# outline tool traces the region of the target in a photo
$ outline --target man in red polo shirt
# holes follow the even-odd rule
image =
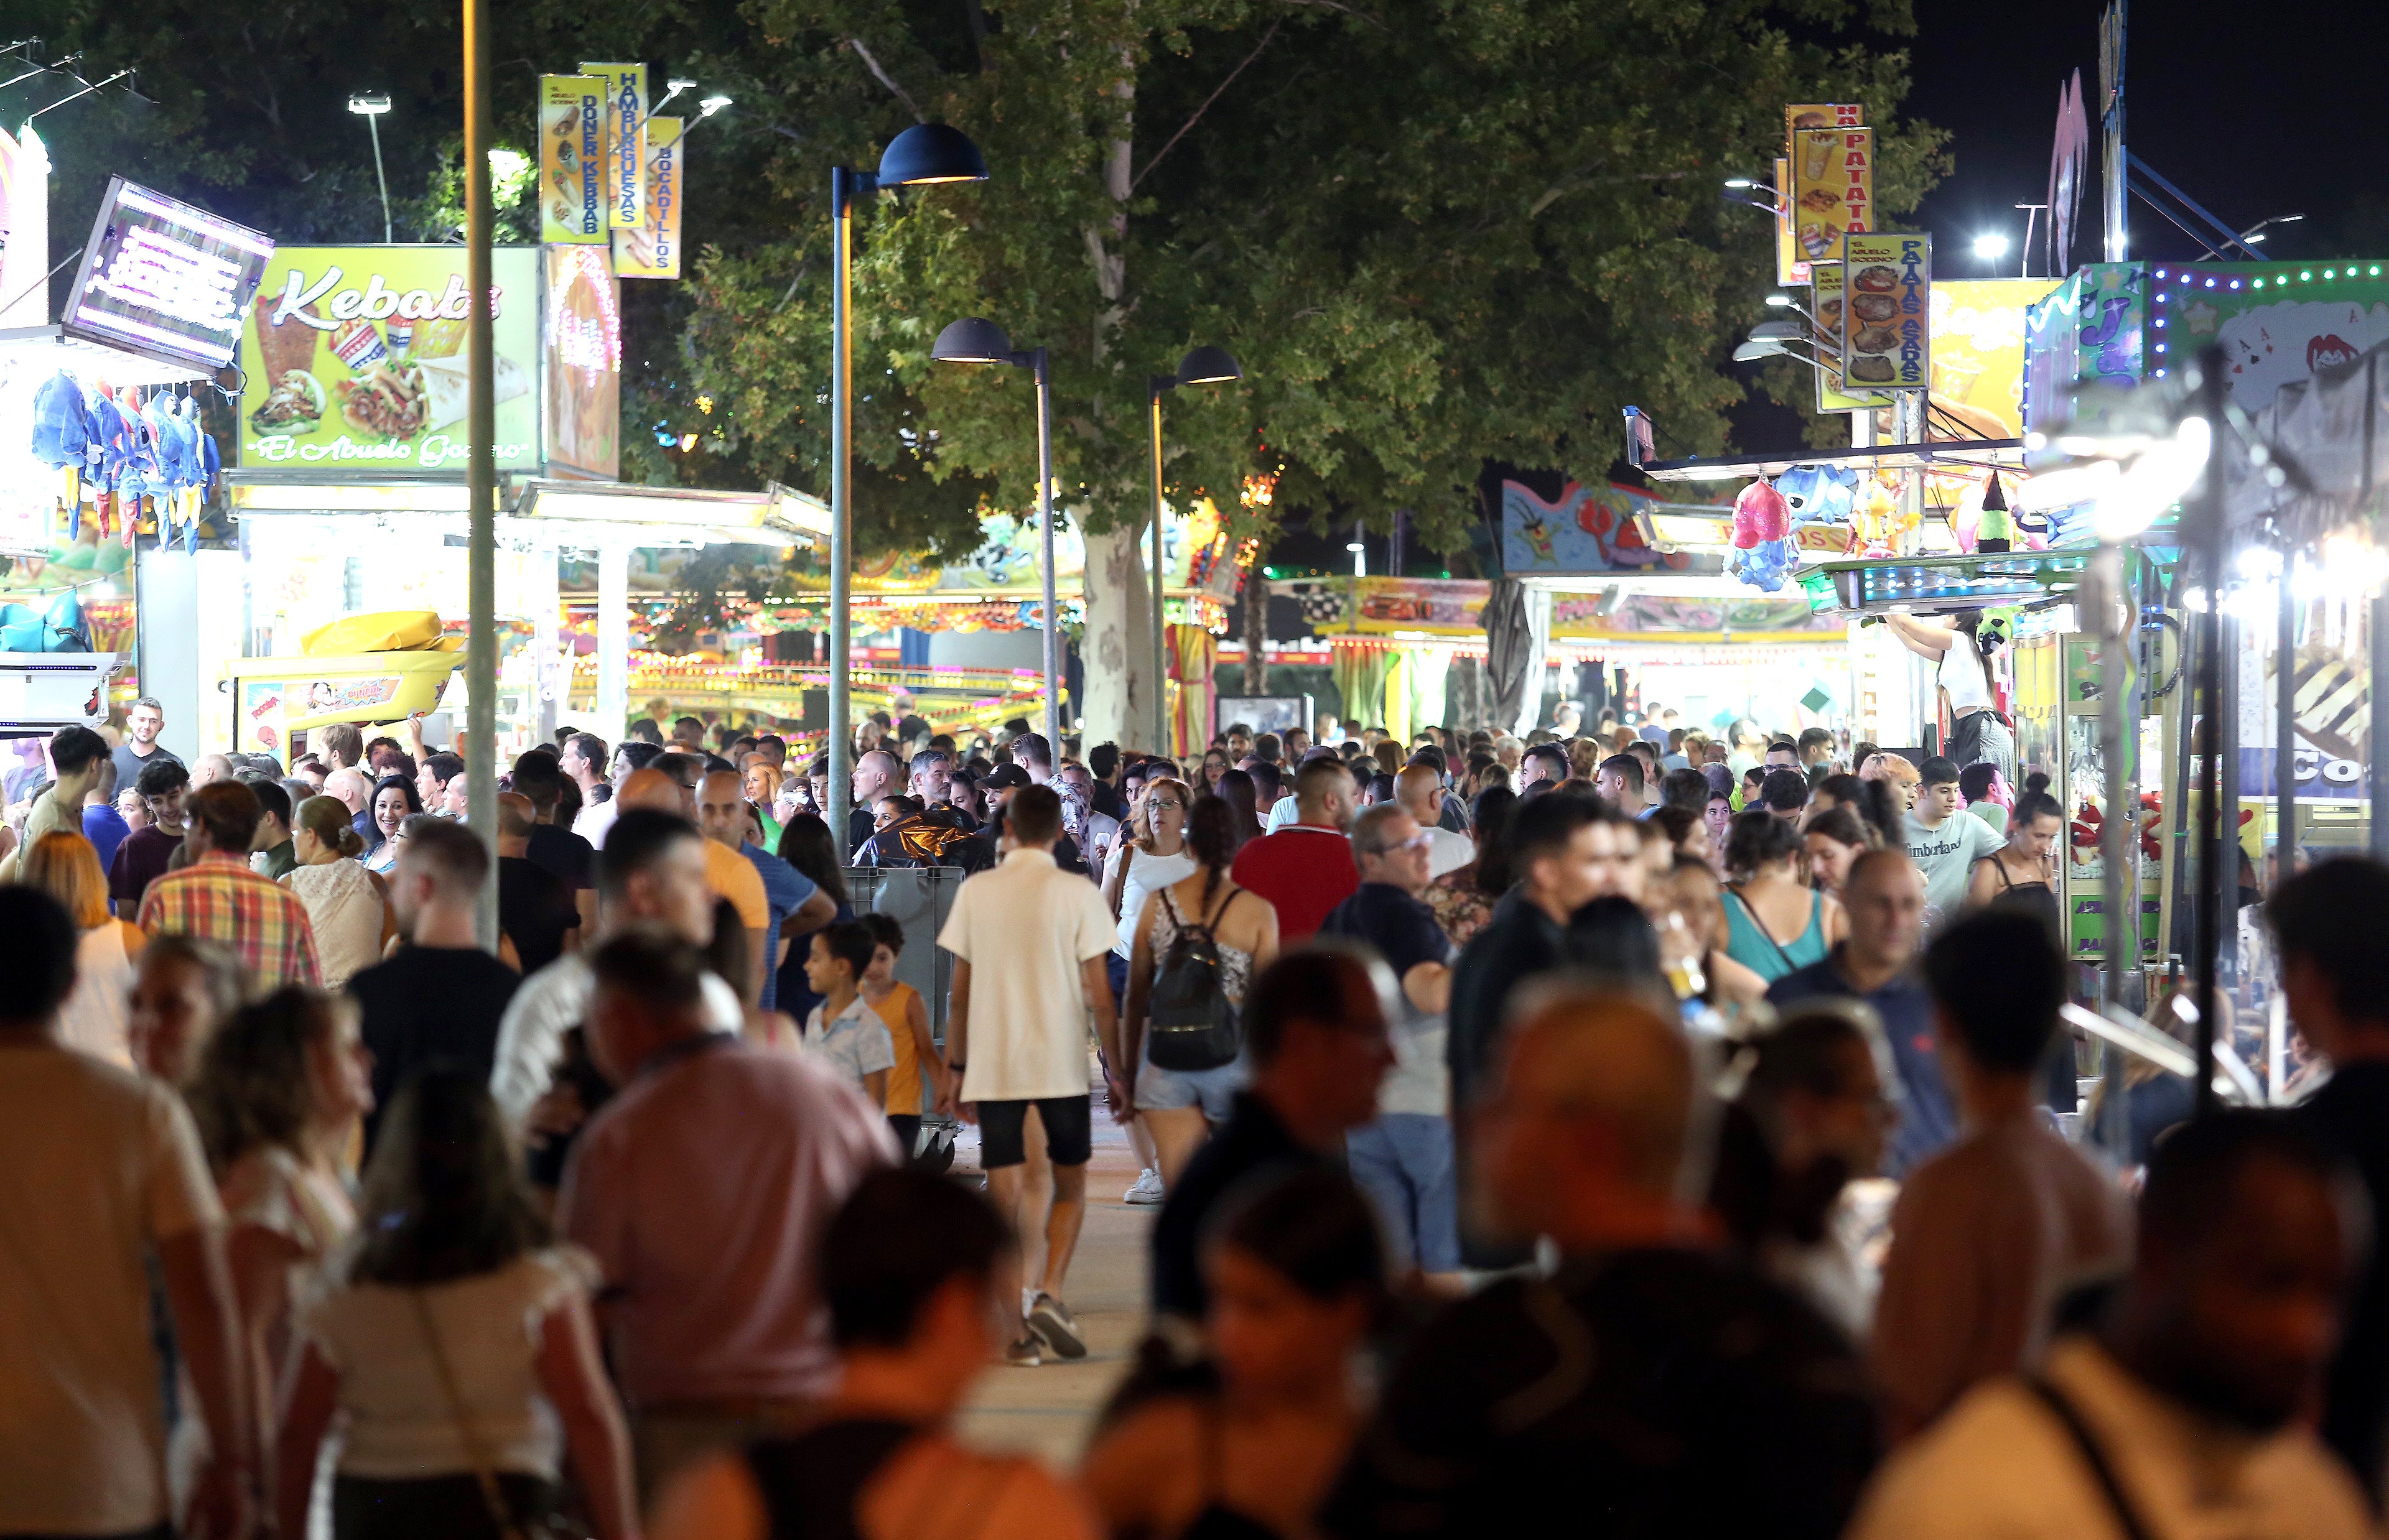
[[[1295,775],[1297,822],[1246,843],[1235,857],[1232,880],[1271,902],[1277,911],[1281,945],[1289,946],[1309,939],[1329,912],[1357,890],[1361,883],[1347,833],[1356,813],[1357,796],[1352,774],[1334,754],[1314,751]]]

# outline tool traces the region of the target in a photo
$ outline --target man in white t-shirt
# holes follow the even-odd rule
[[[237,1536],[249,1534],[259,1465],[224,1249],[224,1216],[190,1116],[173,1088],[65,1048],[56,1037],[56,1013],[75,982],[76,927],[58,903],[33,887],[0,888],[0,1535],[165,1534],[170,1520],[161,1365],[152,1318],[149,1257],[156,1256],[189,1397],[182,1415],[203,1421],[210,1456],[190,1493],[187,1533]]]
[[[1927,930],[1955,914],[1963,900],[1974,862],[1999,850],[2006,840],[1980,819],[1961,815],[1963,803],[1957,765],[1945,757],[1932,757],[1923,761],[1916,804],[1905,820],[1907,851],[1926,880]]]
[[[963,883],[938,943],[954,957],[945,1054],[960,1081],[960,1100],[981,1128],[981,1162],[994,1205],[1016,1227],[1021,1223],[1025,1116],[1033,1104],[1042,1123],[1054,1172],[1054,1196],[1045,1222],[1047,1268],[1020,1335],[1006,1349],[1007,1362],[1033,1367],[1049,1352],[1070,1360],[1085,1356],[1085,1343],[1060,1297],[1084,1215],[1086,1165],[1092,1142],[1084,1023],[1092,1008],[1108,1065],[1123,1063],[1105,961],[1115,939],[1114,924],[1099,886],[1056,866],[1052,850],[1062,831],[1060,796],[1047,785],[1015,791],[1007,805],[1002,863]],[[996,1297],[1016,1298],[1018,1264],[1008,1260]],[[1109,1101],[1118,1117],[1131,1101],[1109,1070]]]
[[[1476,859],[1474,842],[1467,835],[1439,826],[1444,795],[1441,779],[1432,768],[1421,763],[1406,767],[1395,779],[1397,801],[1409,812],[1420,830],[1429,834],[1427,876],[1430,881]]]

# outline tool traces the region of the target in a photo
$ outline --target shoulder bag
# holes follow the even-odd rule
[[[502,1540],[572,1540],[574,1531],[553,1514],[526,1521],[516,1517],[497,1476],[495,1467],[465,1403],[443,1348],[423,1288],[409,1290],[430,1355],[432,1363],[492,1521]]]

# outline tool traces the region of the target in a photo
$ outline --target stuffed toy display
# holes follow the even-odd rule
[[[1759,480],[1749,483],[1736,498],[1732,521],[1732,551],[1727,561],[1727,573],[1768,593],[1779,591],[1800,560],[1796,541],[1791,537],[1792,513],[1785,500],[1769,482]]]

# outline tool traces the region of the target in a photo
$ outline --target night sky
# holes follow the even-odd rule
[[[2137,0],[2127,46],[2126,144],[2154,170],[2239,231],[2277,213],[2306,213],[2306,222],[2271,227],[2260,249],[2267,258],[2389,257],[2389,95],[2369,82],[2389,26],[2383,6],[2348,0],[2226,5],[2210,0]],[[2099,257],[2097,0],[1915,0],[1920,34],[1908,44],[1914,66],[1907,110],[1952,132],[1953,172],[1925,201],[1921,220],[1936,236],[1936,268],[1948,277],[1992,275],[1971,253],[1973,236],[1994,227],[2010,235],[2012,251],[2001,273],[2012,276],[2025,218],[2012,204],[2045,201],[2059,84],[2079,66],[2093,143],[2093,183],[2084,197],[2075,262]],[[2134,257],[2190,259],[2201,249],[2135,197],[2128,214]],[[2045,271],[2037,230],[2032,272]]]

